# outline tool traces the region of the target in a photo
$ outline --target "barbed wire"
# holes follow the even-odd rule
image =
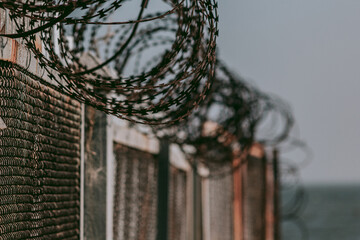
[[[273,145],[285,140],[290,130],[293,123],[293,118],[291,112],[286,104],[276,97],[265,94],[249,84],[244,79],[230,71],[220,60],[217,60],[215,70],[215,76],[212,90],[205,102],[184,121],[174,126],[166,127],[158,126],[154,126],[152,130],[155,135],[160,138],[165,138],[170,142],[177,143],[183,150],[191,164],[200,162],[208,167],[211,173],[211,177],[220,177],[231,173],[236,169],[240,167],[244,162],[242,162],[237,166],[230,167],[233,157],[234,152],[239,151],[245,154],[250,146],[256,141],[266,145]],[[260,139],[256,139],[257,131],[263,131],[268,128],[274,128],[273,124],[265,120],[270,116],[278,118],[280,123],[275,134],[270,137]]]
[[[282,177],[283,179],[285,174],[285,178],[293,178],[293,182],[286,181],[282,180],[282,185],[281,190],[282,194],[282,198],[281,217],[282,223],[290,223],[294,225],[298,229],[299,233],[299,237],[304,240],[309,239],[309,234],[307,226],[301,216],[302,211],[305,209],[308,201],[308,196],[305,189],[300,180],[299,169],[298,167],[292,164],[285,164],[285,162],[281,162],[282,169],[281,170]]]
[[[108,21],[126,1],[80,0],[42,1],[29,0],[25,1],[2,1],[0,7],[9,10],[9,15],[16,27],[16,32],[0,34],[2,36],[13,38],[21,38],[39,61],[39,65],[45,68],[49,78],[56,81],[61,87],[62,91],[83,102],[105,112],[130,121],[149,124],[173,124],[188,116],[205,98],[210,89],[214,72],[216,41],[218,33],[218,21],[217,4],[215,0],[163,0],[170,9],[162,13],[144,14],[150,0],[143,0],[136,19],[127,21]],[[151,56],[145,63],[141,57],[144,51]],[[41,48],[35,43],[39,38],[43,44]],[[73,46],[66,36],[73,36]],[[104,35],[104,28],[109,29],[109,25],[112,29]],[[105,45],[99,46],[99,42],[105,42]],[[159,54],[159,45],[163,48]],[[135,64],[131,61],[137,57]],[[137,66],[131,70],[130,66]]]
[[[289,230],[290,225],[297,229],[291,231],[291,237],[304,240],[309,239],[309,233],[307,225],[302,216],[302,214],[307,205],[309,199],[306,189],[303,185],[301,177],[300,170],[312,160],[313,156],[311,148],[295,134],[292,131],[289,135],[286,141],[279,146],[280,152],[281,153],[279,158],[281,182],[281,222],[285,231],[283,232],[286,239],[286,234]]]
[[[290,107],[278,97],[264,93],[249,84],[242,78],[232,72],[220,61],[216,61],[216,40],[218,33],[218,23],[217,2],[213,0],[164,0],[169,9],[163,12],[145,13],[150,0],[142,0],[136,19],[117,21],[110,20],[127,1],[123,0],[42,0],[2,0],[0,4],[0,8],[6,9],[15,28],[14,32],[0,33],[0,37],[19,39],[33,52],[41,67],[45,68],[48,77],[58,83],[60,90],[83,102],[107,113],[134,122],[156,125],[153,129],[155,134],[181,146],[194,166],[194,158],[208,167],[212,178],[228,175],[241,166],[246,159],[237,166],[230,165],[235,149],[240,149],[244,154],[255,140],[266,146],[275,146],[289,140],[288,136],[294,122]],[[284,219],[302,223],[298,213],[304,206],[306,194],[297,181],[293,186],[295,194],[285,205]],[[292,166],[281,172],[296,175],[296,167]],[[299,147],[299,141],[290,145]],[[37,42],[40,38],[42,44],[41,48]],[[191,151],[186,150],[188,146],[193,146]],[[73,36],[72,43],[67,36]],[[307,229],[301,224],[300,229]]]

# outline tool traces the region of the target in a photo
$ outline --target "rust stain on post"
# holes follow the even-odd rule
[[[17,56],[19,44],[15,39],[12,39],[11,51],[11,55],[10,60],[11,62],[16,63],[17,61]]]
[[[36,34],[35,48],[40,52],[42,52],[42,44],[39,36],[37,35]]]
[[[266,164],[266,201],[265,210],[266,224],[265,228],[266,240],[274,240],[274,183],[275,185],[274,180],[273,169],[272,164]]]
[[[233,202],[234,216],[233,214],[234,220],[234,240],[243,240],[243,218],[242,220],[243,214],[243,187],[242,189],[243,183],[242,178],[243,166],[240,166],[242,159],[240,154],[233,155],[235,155],[235,159],[233,161],[233,166],[238,168],[234,171],[233,175],[234,197]]]
[[[40,38],[39,35],[36,35],[35,47],[41,54],[42,52],[42,43]],[[39,60],[40,59],[36,58],[36,72],[38,72]]]
[[[265,155],[264,147],[260,144],[259,143],[255,143],[251,146],[249,155],[253,157],[260,158],[264,157]]]

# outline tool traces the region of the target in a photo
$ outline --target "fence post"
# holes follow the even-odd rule
[[[235,153],[234,155],[233,166],[235,169],[233,173],[233,185],[234,191],[233,204],[234,214],[233,212],[234,228],[234,240],[243,240],[243,174],[241,174],[245,171],[242,169],[246,167],[245,163],[244,166],[241,161],[242,161],[241,154],[239,153]]]
[[[203,199],[202,192],[203,194],[202,188],[203,188],[202,184],[203,180],[202,178],[203,176],[199,174],[199,172],[201,168],[198,163],[196,159],[193,165],[193,240],[196,240],[203,239],[203,233],[202,212],[202,203]]]
[[[197,216],[197,202],[198,197],[197,190],[197,185],[198,179],[197,172],[197,168],[196,164],[194,164],[193,169],[193,210],[193,240],[196,240],[197,238],[197,231],[198,227],[197,222],[198,217]]]
[[[84,190],[84,239],[91,240],[106,239],[106,205],[107,197],[106,189],[107,183],[106,179],[107,167],[107,159],[106,152],[107,148],[106,143],[107,143],[106,136],[107,121],[106,114],[96,110],[94,108],[86,106],[85,113],[85,160],[84,167],[85,165]]]
[[[247,165],[247,169],[245,182],[244,197],[244,240],[265,240],[265,203],[266,193],[265,189],[266,183],[266,162],[263,147],[259,144],[254,144],[251,148],[248,158]]]
[[[273,166],[274,186],[274,240],[279,240],[281,239],[281,235],[280,216],[280,180],[279,167],[278,150],[274,148],[273,153]]]
[[[157,240],[168,240],[168,203],[169,181],[169,145],[167,141],[161,139],[160,144],[160,150],[158,158],[158,209],[157,216],[158,214],[157,223]]]

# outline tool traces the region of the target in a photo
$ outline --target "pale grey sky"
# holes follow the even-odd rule
[[[220,35],[218,43],[221,58],[233,69],[243,76],[250,79],[258,85],[262,90],[277,94],[289,102],[294,112],[301,138],[305,140],[314,152],[314,159],[300,171],[304,182],[360,182],[360,110],[358,106],[360,99],[360,0],[219,0],[220,25]]]
[[[277,94],[284,99],[291,105],[295,115],[300,136],[313,149],[314,157],[310,163],[301,170],[302,179],[306,182],[355,182],[360,183],[360,110],[357,103],[360,102],[360,0],[218,0],[220,20],[219,28],[221,33],[218,40],[219,54],[220,58],[233,70],[255,83],[258,87],[264,91]],[[158,10],[165,8],[163,3],[155,0],[150,2]],[[128,20],[129,12],[125,11],[118,15]],[[129,8],[134,5],[137,10],[137,2],[130,2]]]

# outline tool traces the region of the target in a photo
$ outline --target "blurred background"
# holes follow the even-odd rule
[[[295,134],[302,139],[310,146],[313,153],[311,158],[299,161],[300,175],[306,194],[306,205],[299,213],[303,223],[298,223],[283,221],[283,239],[301,239],[301,232],[307,231],[302,237],[317,240],[328,239],[360,239],[360,173],[359,147],[360,137],[360,112],[358,108],[360,84],[360,45],[360,30],[357,26],[360,22],[360,1],[352,0],[311,0],[291,1],[271,0],[273,1],[227,0],[219,3],[220,27],[220,36],[218,41],[221,58],[234,70],[266,92],[277,94],[291,105],[297,124]],[[301,153],[293,153],[291,158],[304,159]]]

